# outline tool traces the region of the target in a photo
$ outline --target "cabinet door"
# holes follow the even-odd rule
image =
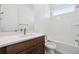
[[[0,54],[5,54],[6,52],[6,48],[0,48]]]
[[[42,44],[39,44],[37,48],[38,54],[44,54],[45,50],[44,45],[44,43],[40,43]]]
[[[44,54],[45,53],[44,42],[42,42],[38,44],[34,47],[33,51],[33,54]]]
[[[33,50],[28,50],[30,51],[25,50],[23,51],[22,51],[16,54],[33,54]]]
[[[20,52],[25,50],[25,49],[29,50],[27,49],[33,46],[32,41],[33,40],[29,40],[27,41],[26,41],[14,44],[7,47],[7,53],[10,54],[16,54]]]
[[[24,50],[16,54],[34,54],[34,48],[32,47],[29,48]]]

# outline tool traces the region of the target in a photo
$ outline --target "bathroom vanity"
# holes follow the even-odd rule
[[[6,38],[6,39],[3,39],[4,41],[1,40],[1,38],[0,38],[0,42],[2,41],[2,43],[0,43],[0,54],[44,54],[45,53],[45,35],[40,35],[40,34],[39,35],[25,36],[25,37],[18,38],[18,37],[14,38],[11,39],[11,38],[9,38],[8,39]],[[6,41],[6,40],[8,40]],[[12,40],[13,40],[13,41]]]

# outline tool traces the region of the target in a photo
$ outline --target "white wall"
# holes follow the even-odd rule
[[[48,25],[50,22],[49,23],[50,19],[50,10],[49,12],[50,9],[48,5],[40,4],[42,5],[39,4],[34,6],[35,8],[35,13],[34,11],[35,15],[35,31],[38,32],[46,34],[48,34],[48,30],[47,32],[48,28]]]
[[[74,26],[77,24],[79,24],[79,9],[78,7],[75,11],[75,12],[68,13],[66,14],[62,14],[57,16],[53,16],[51,22],[50,27],[51,25],[50,29],[51,27],[51,35],[53,39],[59,41],[64,42],[71,45],[77,45],[77,42],[76,44],[75,39],[79,39],[77,36],[78,33],[79,35],[79,26]]]
[[[2,21],[2,25],[1,23],[2,27],[2,31],[10,31],[15,29],[16,28],[18,23],[17,22],[17,6],[15,5],[3,4],[2,6],[1,4],[1,9],[4,13],[5,14],[1,15]]]
[[[0,16],[0,33],[1,31],[1,14]],[[0,6],[0,13],[1,11],[1,4]]]
[[[27,29],[30,33],[30,31],[33,32],[34,30],[34,18],[33,7],[30,5],[22,4],[24,5],[19,5],[18,12],[19,23],[22,24],[28,24],[28,29]]]
[[[40,6],[37,5],[36,9],[37,7],[36,11],[37,9],[36,16],[36,22],[35,20],[36,24],[35,22],[36,26],[35,24],[35,29],[38,33],[39,32],[47,34],[48,38],[49,38],[50,35],[51,39],[49,40],[55,40],[66,43],[66,44],[73,45],[77,45],[77,43],[75,41],[76,38],[79,39],[77,36],[77,35],[79,32],[79,26],[75,26],[75,24],[79,24],[79,8],[77,8],[75,12],[63,14],[56,16],[52,16],[51,20],[49,15],[50,13],[50,7],[49,7],[46,5],[38,5]],[[60,7],[56,5],[56,9],[58,7]],[[46,15],[49,17],[44,17]],[[61,4],[60,6],[62,6]],[[55,6],[54,7],[55,9]]]
[[[12,31],[16,29],[17,29],[18,25],[18,23],[25,24],[30,24],[28,25],[29,29],[27,30],[33,31],[33,23],[34,25],[33,20],[33,11],[31,7],[30,8],[31,4],[30,6],[25,4],[3,4],[2,3],[1,8],[4,13],[5,14],[1,15],[2,19],[2,25],[1,23],[2,27],[2,31]]]

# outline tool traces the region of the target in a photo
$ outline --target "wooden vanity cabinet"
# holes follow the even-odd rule
[[[22,42],[14,44],[1,48],[0,49],[0,53],[3,54],[44,54],[45,52],[45,38],[46,37],[42,36],[40,37],[39,37],[32,39]]]

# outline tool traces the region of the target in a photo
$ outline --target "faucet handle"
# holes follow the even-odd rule
[[[74,40],[79,43],[79,40],[77,39]]]
[[[20,31],[23,31],[23,29],[20,29]]]
[[[79,37],[79,34],[77,34],[77,37]]]
[[[75,39],[75,43],[76,41],[79,47],[79,40],[77,39]]]

